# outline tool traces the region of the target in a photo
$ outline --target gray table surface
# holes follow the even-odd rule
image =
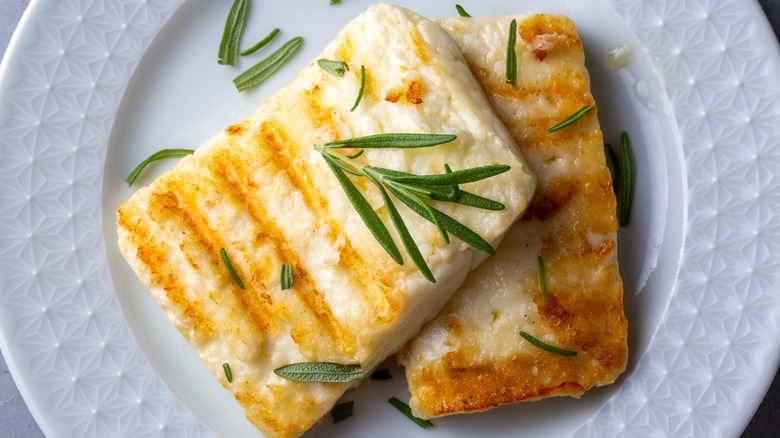
[[[44,436],[27,408],[12,379],[3,358],[0,353],[0,437],[17,438],[35,438]],[[780,436],[780,373],[775,378],[764,400],[743,434],[743,438]],[[30,0],[0,0],[0,58],[4,55],[9,41],[27,5]],[[780,0],[759,0],[773,27],[776,34],[780,35]]]

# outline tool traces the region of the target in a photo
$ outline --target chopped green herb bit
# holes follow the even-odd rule
[[[366,79],[366,74],[365,67],[361,64],[360,75],[360,85],[356,99],[353,106],[350,111],[354,111],[358,106],[362,98],[364,92]]]
[[[541,341],[536,338],[525,332],[521,331],[519,335],[535,346],[550,353],[567,356],[574,356],[578,355],[576,351],[564,349],[547,344]]]
[[[541,255],[539,255],[538,258],[539,281],[539,285],[542,297],[543,302],[547,302],[546,283],[546,279],[544,263]]]
[[[342,77],[344,76],[345,72],[349,70],[347,63],[342,61],[338,61],[323,59],[319,59],[317,62],[320,67],[327,72],[335,76]]]
[[[389,403],[404,414],[408,418],[424,429],[428,428],[433,427],[433,423],[427,420],[421,419],[415,416],[411,412],[411,408],[405,403],[394,397],[389,399]]]
[[[630,140],[627,133],[623,132],[620,138],[620,163],[621,187],[619,225],[624,228],[629,225],[634,194],[636,175],[636,167],[634,155]]]
[[[517,24],[516,19],[513,19],[510,24],[506,58],[506,71],[507,83],[508,83],[515,87],[517,83],[517,61],[516,50]]]
[[[251,47],[245,50],[240,53],[241,56],[247,56],[252,54],[256,52],[260,49],[267,45],[268,43],[274,39],[276,35],[280,32],[280,28],[275,28],[265,37],[257,43]]]
[[[225,249],[221,247],[220,252],[221,258],[228,272],[234,281],[242,290],[246,288],[244,284],[234,269],[229,259]]]
[[[146,167],[146,166],[155,161],[167,158],[177,158],[192,154],[194,153],[194,150],[188,149],[164,149],[152,154],[133,169],[126,179],[126,182],[130,187]]]
[[[457,4],[455,6],[458,13],[461,17],[466,17],[470,18],[471,16],[461,5]]]
[[[389,370],[385,368],[374,371],[369,377],[373,380],[387,380],[391,379],[391,376]]]
[[[283,264],[281,270],[281,289],[284,290],[289,289],[293,287],[294,281],[292,266],[289,264]]]
[[[289,380],[305,382],[315,382],[338,383],[348,382],[361,379],[363,375],[360,364],[350,364],[346,365],[328,362],[301,362],[283,366],[274,370],[277,375]]]
[[[341,4],[341,0],[330,0],[330,5],[336,5]]]
[[[354,415],[353,408],[354,410],[354,401],[351,401],[340,404],[338,404],[331,409],[331,414],[334,424],[344,420]]]
[[[230,363],[223,363],[223,368],[226,378],[229,383],[232,383],[233,379],[231,368],[229,364]]]
[[[248,3],[248,0],[234,0],[227,18],[218,52],[218,64],[234,66],[239,53],[239,45],[244,25]]]
[[[298,49],[303,44],[303,37],[296,37],[287,42],[275,52],[238,76],[233,81],[239,92],[241,92],[256,86],[269,77],[285,63]]]
[[[572,125],[592,110],[593,110],[594,106],[588,105],[582,108],[567,118],[563,121],[550,128],[548,132],[552,133]]]

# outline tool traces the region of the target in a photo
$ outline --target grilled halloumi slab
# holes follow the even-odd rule
[[[505,53],[511,17],[447,19],[438,22],[452,35],[502,120],[506,123],[538,179],[537,191],[526,214],[509,232],[495,255],[470,273],[463,286],[440,314],[397,356],[406,369],[413,412],[424,418],[479,411],[507,403],[566,395],[578,397],[589,388],[612,383],[625,368],[627,357],[627,327],[622,304],[622,284],[617,265],[615,201],[610,173],[605,164],[602,138],[595,110],[565,129],[549,134],[548,129],[594,101],[590,93],[582,46],[572,22],[563,16],[537,15],[518,18],[517,56],[519,68],[517,88],[505,83]],[[576,351],[576,357],[562,356],[539,349],[519,336],[521,330],[548,344]],[[538,255],[544,260],[547,300],[543,302],[539,282]]]
[[[368,150],[358,159],[370,164],[420,174],[442,173],[446,162],[453,170],[502,163],[512,166],[508,172],[483,181],[463,185],[463,189],[502,202],[507,209],[496,212],[449,204],[435,205],[495,244],[524,211],[532,197],[535,181],[518,152],[510,134],[494,114],[451,38],[435,23],[406,10],[378,4],[344,27],[320,58],[347,62],[351,70],[343,77],[332,76],[313,62],[289,85],[262,104],[252,117],[226,129],[153,183],[134,194],[118,211],[119,248],[143,284],[147,286],[171,321],[199,352],[204,362],[243,407],[249,420],[268,436],[299,436],[329,411],[350,383],[296,383],[273,374],[275,368],[295,362],[359,363],[367,373],[416,334],[425,320],[432,318],[485,255],[456,239],[446,246],[434,226],[396,202],[438,283],[428,282],[408,259],[403,266],[396,264],[375,241],[314,145],[384,132],[456,133],[457,141],[428,149],[398,150]],[[378,194],[366,180],[352,179],[390,229],[394,230]],[[292,264],[294,283],[292,289],[280,290],[281,265]],[[219,256],[222,247],[247,289],[238,288]],[[360,65],[365,66],[367,78],[363,98],[354,112],[350,111],[360,86]],[[222,366],[227,362],[232,372],[232,383],[227,380]]]

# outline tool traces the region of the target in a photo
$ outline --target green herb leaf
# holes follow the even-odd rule
[[[594,106],[588,105],[582,108],[561,122],[552,127],[547,131],[551,133],[555,132],[571,125],[576,122],[592,110]]]
[[[515,18],[510,24],[506,58],[506,71],[507,83],[508,83],[515,87],[517,82],[517,60],[516,51],[517,23]]]
[[[233,380],[232,371],[230,367],[229,363],[223,363],[223,370],[227,380],[231,384]]]
[[[219,48],[218,55],[218,64],[234,66],[239,52],[239,45],[245,20],[248,3],[248,0],[234,0],[227,18]]]
[[[370,378],[373,380],[387,380],[391,379],[391,376],[389,370],[385,368],[374,371],[371,375]]]
[[[354,401],[350,401],[334,406],[331,412],[332,419],[334,424],[342,421],[354,415]]]
[[[630,140],[627,133],[623,132],[620,138],[621,196],[619,221],[620,227],[625,227],[629,225],[634,194],[636,175],[636,167],[634,155]]]
[[[126,183],[131,186],[147,165],[155,161],[167,158],[177,158],[192,154],[194,153],[194,150],[188,149],[164,149],[154,153],[135,167],[131,172],[126,179]]]
[[[234,281],[242,290],[246,288],[244,284],[234,269],[230,261],[226,252],[225,248],[220,248],[220,256],[227,270]]]
[[[364,151],[364,150],[360,149],[357,153],[348,156],[349,159],[355,159],[363,155]]]
[[[335,76],[342,77],[344,76],[345,72],[349,70],[348,66],[346,62],[338,61],[323,59],[319,59],[317,62],[320,67],[327,72]]]
[[[353,106],[350,110],[351,112],[355,110],[358,106],[362,98],[364,91],[366,79],[366,74],[365,67],[361,64],[360,73],[360,85],[356,99]]]
[[[341,0],[330,0],[330,5],[336,5],[341,4]]]
[[[415,416],[411,412],[411,408],[405,403],[394,397],[389,399],[389,403],[401,412],[408,418],[424,429],[428,428],[433,427],[433,423],[427,420],[421,419]]]
[[[434,186],[451,185],[456,185],[479,181],[497,175],[504,173],[511,168],[507,165],[491,165],[466,169],[442,174],[430,175],[418,175],[398,173],[391,175],[393,180],[401,183],[430,185]],[[382,173],[382,168],[371,168],[377,170],[377,172]]]
[[[461,17],[466,17],[470,18],[472,16],[467,12],[466,12],[464,8],[461,5],[457,4],[455,6],[458,13]]]
[[[327,154],[322,154],[326,162],[334,173],[345,192],[348,198],[374,237],[398,265],[403,265],[403,259],[398,249],[384,224],[370,205],[360,192],[343,172],[335,160]]]
[[[538,262],[538,271],[539,285],[542,297],[543,302],[547,302],[546,283],[546,277],[544,263],[541,255],[539,255],[537,260]]]
[[[460,190],[457,198],[453,202],[463,205],[471,206],[477,208],[488,210],[497,211],[504,210],[505,208],[504,204],[493,200]]]
[[[519,335],[535,346],[550,353],[567,356],[576,356],[577,352],[572,350],[568,350],[553,346],[545,343],[525,332],[521,331]]]
[[[304,382],[343,383],[361,379],[363,375],[361,368],[359,364],[351,364],[347,365],[328,362],[301,362],[283,366],[274,370],[274,373],[285,379]]]
[[[275,52],[238,76],[233,81],[239,92],[241,92],[256,86],[266,79],[283,65],[297,50],[303,44],[303,37],[296,37],[287,42]]]
[[[620,172],[619,161],[616,153],[614,149],[611,144],[605,144],[606,156],[607,154],[609,166],[608,166],[612,176],[612,181],[613,189],[616,195],[618,194],[618,183],[621,179]]]
[[[257,43],[251,47],[245,50],[240,53],[241,56],[247,56],[252,54],[256,52],[260,49],[267,45],[268,43],[274,39],[276,35],[280,32],[280,28],[275,28],[265,37]]]
[[[349,139],[342,140],[326,143],[322,148],[327,149],[350,148],[372,149],[379,148],[398,148],[402,149],[423,148],[435,146],[451,142],[455,140],[457,136],[449,134],[426,134],[404,133],[388,133],[384,134],[378,134]]]
[[[284,290],[289,289],[293,287],[294,281],[292,266],[289,264],[283,264],[281,270],[281,289]]]

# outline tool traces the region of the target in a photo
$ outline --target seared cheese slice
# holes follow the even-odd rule
[[[437,24],[404,9],[377,4],[348,24],[318,58],[348,62],[349,72],[343,77],[332,76],[312,61],[293,82],[262,104],[252,117],[227,128],[150,185],[138,191],[118,209],[119,248],[143,284],[149,289],[169,318],[194,347],[222,385],[231,391],[251,422],[267,436],[299,436],[330,410],[350,384],[293,382],[275,375],[273,369],[295,362],[359,363],[367,373],[408,341],[439,310],[485,255],[455,238],[447,246],[434,226],[396,202],[437,281],[434,285],[425,279],[408,259],[402,267],[392,260],[373,238],[314,145],[336,140],[388,132],[456,133],[457,141],[428,149],[402,150],[368,150],[359,159],[366,163],[417,174],[442,173],[446,162],[453,170],[501,163],[510,165],[512,170],[484,181],[464,185],[463,189],[502,202],[507,209],[496,212],[449,204],[436,205],[495,245],[525,210],[533,194],[535,181],[505,126],[498,120],[452,39]],[[352,179],[396,237],[379,195],[366,179]],[[219,257],[222,247],[247,289],[239,289]],[[294,288],[280,290],[281,265],[292,264]],[[359,89],[361,64],[366,70],[365,92],[358,108],[350,111]],[[233,382],[228,382],[222,368],[226,362],[231,367]]]
[[[578,397],[589,388],[612,383],[627,365],[627,325],[623,310],[622,285],[617,263],[615,200],[610,173],[605,164],[602,135],[595,110],[576,123],[552,134],[548,129],[587,105],[594,105],[582,47],[573,23],[564,16],[535,15],[526,17],[447,19],[439,21],[455,40],[501,119],[505,122],[538,179],[538,189],[526,214],[507,234],[496,255],[474,270],[444,310],[399,354],[399,361],[405,366],[414,414],[427,418],[485,410],[502,404],[565,395]],[[518,19],[517,55],[519,68],[517,88],[505,83],[505,50],[511,18]],[[539,349],[519,336],[521,330],[546,343],[578,352],[574,357],[557,355]],[[542,300],[537,259],[541,254],[546,272],[547,301]]]

